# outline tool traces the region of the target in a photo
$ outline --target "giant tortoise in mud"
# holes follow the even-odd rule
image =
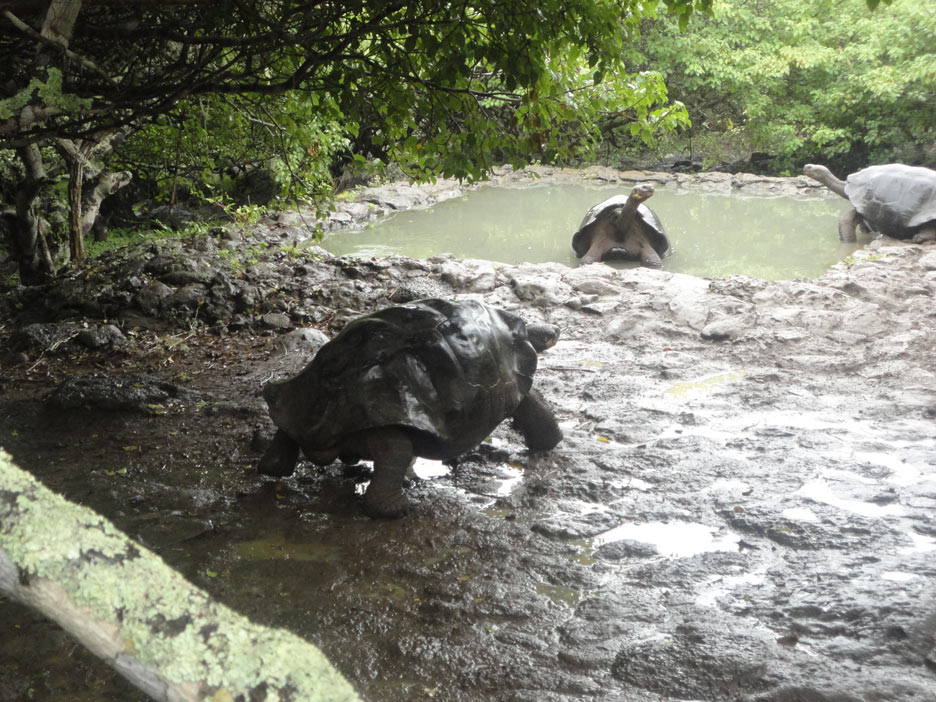
[[[629,260],[639,260],[643,266],[658,268],[662,266],[661,259],[669,252],[670,246],[659,217],[643,202],[654,194],[653,186],[645,183],[635,186],[629,195],[617,195],[594,206],[586,214],[572,240],[572,246],[576,256],[586,263],[616,259]]]
[[[837,178],[824,165],[806,164],[804,174],[822,183],[852,204],[853,208],[843,213],[839,220],[839,237],[842,242],[856,242],[856,229],[860,225],[867,229],[900,239],[912,238],[917,241],[936,239],[936,171],[928,168],[891,164],[872,166],[847,176],[846,182]]]
[[[437,460],[452,460],[475,447],[509,416],[531,450],[549,450],[556,446],[563,436],[552,411],[532,387],[538,352],[555,344],[559,330],[551,325],[529,325],[511,313],[470,300],[458,301],[428,299],[387,308],[350,322],[334,339],[324,345],[305,369],[291,379],[269,383],[262,389],[277,431],[257,469],[266,475],[285,476],[293,473],[300,448],[308,460],[323,466],[339,458],[343,461],[373,460],[373,477],[364,497],[365,510],[372,516],[395,517],[405,513],[407,505],[403,490],[406,475],[416,456]]]

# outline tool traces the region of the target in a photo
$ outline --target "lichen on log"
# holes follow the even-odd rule
[[[54,620],[90,650],[155,700],[246,700],[251,699],[338,702],[360,700],[352,688],[318,648],[292,633],[255,624],[223,605],[186,580],[154,554],[125,536],[109,520],[50,491],[12,463],[10,456],[0,449],[0,592]]]

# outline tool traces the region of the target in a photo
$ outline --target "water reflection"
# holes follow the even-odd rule
[[[510,263],[557,261],[571,266],[579,264],[571,249],[571,239],[587,209],[609,196],[628,190],[623,186],[553,185],[523,188],[485,187],[427,209],[403,212],[361,231],[335,233],[325,240],[322,247],[335,254],[359,253],[380,256],[395,252],[422,259],[448,252],[460,258],[479,258]],[[664,270],[708,277],[742,274],[768,279],[814,278],[857,248],[838,244],[837,217],[849,204],[840,198],[809,200],[800,198],[731,196],[682,191],[658,190],[648,203],[663,221],[674,251],[664,262]],[[614,263],[620,267],[633,267],[632,263]]]
[[[669,522],[627,523],[618,526],[595,537],[592,545],[596,547],[626,539],[654,545],[660,555],[678,558],[691,556],[711,551],[725,550],[730,551],[737,550],[739,538],[731,534],[716,536],[716,529],[699,523],[675,521]]]

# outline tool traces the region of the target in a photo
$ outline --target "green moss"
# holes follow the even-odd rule
[[[107,252],[122,249],[134,244],[160,239],[175,238],[181,239],[188,233],[162,228],[153,230],[141,229],[113,228],[108,231],[108,235],[106,241],[87,241],[87,250],[89,258],[96,258]]]
[[[282,533],[272,533],[255,540],[240,543],[236,546],[235,551],[239,559],[252,560],[281,560],[327,562],[340,562],[342,555],[342,550],[336,546],[329,546],[316,543],[294,543],[288,541]]]
[[[77,112],[89,109],[92,104],[92,100],[88,98],[80,98],[73,94],[62,92],[63,79],[61,70],[57,68],[47,68],[47,81],[43,82],[37,78],[32,78],[26,88],[9,98],[0,100],[0,119],[7,119],[15,116],[36,97],[46,106],[57,109],[64,113]]]
[[[210,689],[203,689],[204,699],[224,699],[238,695],[250,696],[250,691],[262,683],[285,692],[285,699],[320,700],[358,700],[353,690],[317,648],[293,634],[256,625],[226,607],[216,603],[146,549],[129,540],[106,519],[55,494],[13,465],[8,455],[0,449],[0,516],[0,545],[24,574],[25,584],[40,578],[57,582],[77,605],[88,607],[96,619],[111,623],[119,632],[119,639],[142,662],[151,666],[162,677],[173,682],[204,681]]]

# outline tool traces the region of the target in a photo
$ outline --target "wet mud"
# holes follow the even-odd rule
[[[161,330],[138,321],[147,298],[102,291],[136,309],[138,325],[121,322],[126,341],[99,348],[50,341],[3,354],[0,444],[48,486],[106,516],[218,599],[264,624],[285,627],[320,646],[368,702],[407,700],[553,702],[577,700],[928,701],[936,699],[936,248],[879,239],[817,280],[769,282],[740,276],[711,280],[640,268],[503,265],[442,257],[428,261],[312,258],[297,262],[277,247],[282,230],[254,231],[272,245],[236,274],[256,288],[256,298],[237,320],[171,318]],[[551,453],[529,453],[508,423],[453,466],[421,461],[409,490],[412,512],[400,520],[371,520],[360,509],[369,466],[301,466],[292,478],[276,480],[255,473],[263,438],[273,430],[259,392],[264,381],[298,371],[346,319],[385,305],[429,295],[471,297],[562,328],[560,343],[542,355],[534,384],[555,408],[566,439]],[[11,602],[0,600],[0,700],[141,700],[145,698],[49,624]],[[56,320],[94,327],[106,320],[60,310]],[[191,242],[159,254],[192,259]],[[8,340],[21,325],[11,320],[3,327]],[[172,296],[192,282],[168,282]],[[219,277],[198,283],[213,291]]]

